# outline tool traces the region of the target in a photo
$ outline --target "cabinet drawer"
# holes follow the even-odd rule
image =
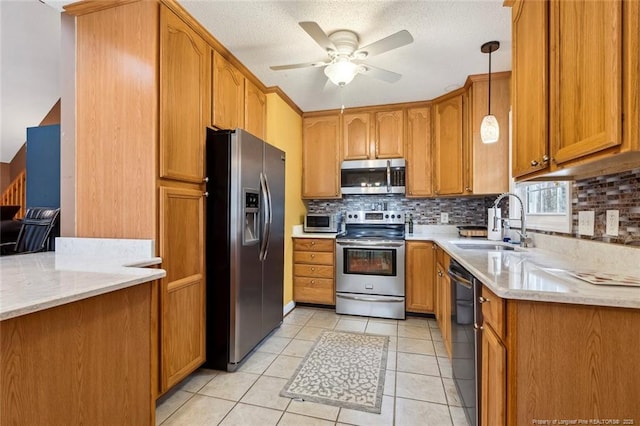
[[[325,304],[334,304],[335,291],[333,279],[317,278],[294,277],[294,298],[296,302],[301,302]]]
[[[316,239],[298,238],[294,238],[294,251],[312,251],[329,252],[333,252],[335,244],[335,241],[332,239]]]
[[[333,266],[318,265],[298,264],[294,264],[294,277],[312,277],[327,278],[334,279],[334,270]]]
[[[304,263],[324,265],[334,265],[334,256],[333,252],[328,253],[326,252],[315,252],[295,251],[293,258],[295,263]]]
[[[483,322],[491,327],[501,339],[505,338],[506,331],[505,322],[505,304],[504,300],[493,293],[486,286],[482,286],[482,295],[483,299],[482,306]]]

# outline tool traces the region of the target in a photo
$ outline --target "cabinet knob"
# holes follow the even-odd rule
[[[532,160],[530,164],[534,167],[539,165],[539,162],[536,160]]]
[[[542,159],[544,163],[548,163],[550,159],[550,157],[548,155],[544,154],[542,158]]]
[[[439,277],[443,277],[443,275],[442,271],[438,271],[438,275]]]
[[[311,243],[311,245],[315,245],[315,241],[311,241],[310,245]]]
[[[311,256],[310,256],[312,259],[315,258],[315,254],[311,254]]]
[[[209,179],[210,178],[207,177],[203,178],[203,182],[206,183],[210,182],[209,181]]]
[[[473,328],[476,330],[483,330],[483,326],[478,325],[477,323],[474,323]]]
[[[465,191],[470,192],[472,192],[472,188],[468,187],[465,187]]]
[[[480,304],[484,303],[488,303],[490,301],[489,299],[482,296],[481,295],[478,299]]]
[[[209,195],[208,191],[204,192],[203,195],[204,197],[208,197]]]
[[[315,271],[315,267],[312,267],[311,270],[313,273]]]
[[[311,280],[310,282],[311,284],[315,284],[315,280]]]

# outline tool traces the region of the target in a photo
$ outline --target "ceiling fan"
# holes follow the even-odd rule
[[[359,47],[359,38],[355,32],[348,30],[340,30],[327,35],[317,23],[312,21],[299,22],[299,24],[329,56],[328,60],[322,61],[287,65],[271,66],[271,70],[284,70],[311,67],[325,67],[324,74],[335,84],[341,87],[351,82],[357,74],[362,74],[391,83],[395,82],[402,78],[400,74],[364,63],[365,59],[403,46],[413,42],[413,38],[407,30],[402,30],[363,47]]]

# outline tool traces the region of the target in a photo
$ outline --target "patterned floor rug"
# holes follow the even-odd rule
[[[326,331],[321,335],[302,361],[294,374],[280,393],[281,396],[293,398],[374,413],[380,413],[382,400],[389,340],[387,336],[330,331]]]

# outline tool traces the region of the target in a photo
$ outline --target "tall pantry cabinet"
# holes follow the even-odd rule
[[[205,130],[211,119],[211,48],[195,30],[189,18],[171,1],[135,1],[124,3],[84,2],[68,5],[65,10],[76,19],[76,76],[75,109],[76,135],[76,235],[80,237],[131,238],[153,239],[167,275],[154,291],[151,341],[155,352],[152,356],[152,394],[158,396],[192,372],[204,361],[204,306],[205,278],[204,255],[204,204],[203,195]]]

